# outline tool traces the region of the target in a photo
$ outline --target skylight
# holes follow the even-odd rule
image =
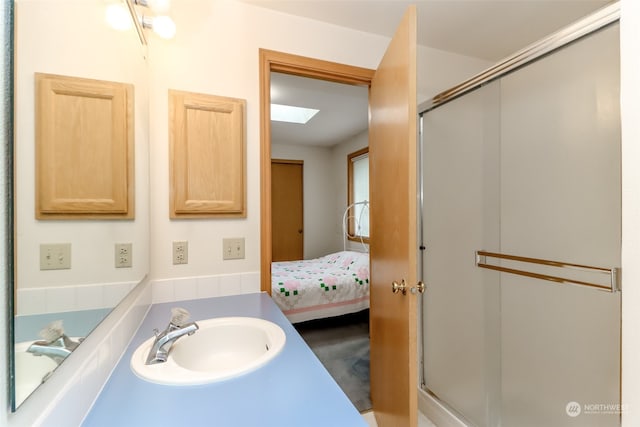
[[[271,120],[274,121],[286,122],[291,123],[305,124],[320,110],[307,108],[292,106],[277,104],[271,104]]]

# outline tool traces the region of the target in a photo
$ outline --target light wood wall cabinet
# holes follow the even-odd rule
[[[47,74],[36,73],[36,219],[134,219],[134,148],[133,85],[127,84]]]
[[[169,90],[170,116],[170,178],[171,182],[170,201],[170,218],[235,217],[246,217],[245,124],[246,100]]]

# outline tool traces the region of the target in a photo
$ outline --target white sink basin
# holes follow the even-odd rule
[[[215,382],[243,375],[262,366],[271,360],[283,349],[285,342],[285,333],[278,325],[262,319],[246,317],[226,317],[197,321],[199,328],[193,335],[180,337],[172,347],[166,362],[149,365],[145,363],[154,338],[145,341],[134,353],[131,360],[131,368],[138,377],[151,382],[170,385],[194,385]]]
[[[38,386],[42,384],[44,377],[57,368],[58,364],[53,360],[46,356],[36,356],[32,353],[28,353],[27,350],[33,341],[16,343],[15,348],[15,391],[16,407],[20,405]]]

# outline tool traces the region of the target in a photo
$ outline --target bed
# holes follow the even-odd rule
[[[319,258],[304,260],[272,262],[272,298],[291,322],[296,323],[353,313],[369,308],[369,262],[368,245],[360,236],[368,234],[368,216],[369,202],[365,200],[355,202],[346,207],[342,218],[343,238],[343,251],[329,254]],[[353,246],[349,248],[349,239],[356,242],[359,238],[362,250],[353,250]],[[355,235],[349,235],[349,224],[352,225]],[[364,223],[366,230],[362,228]]]
[[[272,262],[272,298],[292,323],[358,312],[369,307],[369,254],[346,250],[314,259],[306,260],[278,262]]]

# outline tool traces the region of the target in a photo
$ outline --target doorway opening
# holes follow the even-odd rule
[[[341,64],[279,52],[261,49],[260,54],[260,112],[261,134],[260,148],[261,152],[261,276],[261,291],[271,294],[272,285],[271,278],[272,247],[271,164],[272,152],[271,129],[271,78],[272,72],[276,72],[290,75],[313,78],[327,81],[351,85],[367,87],[371,84],[375,70]]]
[[[368,147],[368,86],[374,72],[370,70],[269,51],[261,51],[261,163],[262,201],[261,206],[262,290],[269,292],[309,346],[360,411],[372,409],[369,388],[369,315],[368,281],[369,261],[366,245],[343,238],[343,215],[349,199],[348,155]],[[321,110],[310,122],[316,128],[303,130],[305,126],[288,124],[271,120],[271,104],[295,105],[296,101],[282,94],[292,88],[298,95],[310,97],[310,105],[297,105]],[[303,247],[302,255],[281,257],[282,221],[294,228],[288,233],[298,238]],[[360,128],[349,128],[348,113],[334,111],[348,101],[346,94],[354,91],[360,96]],[[286,219],[293,211],[282,205],[282,189],[302,195],[303,219],[299,222]],[[297,188],[292,177],[283,179],[274,164],[298,165],[303,173],[301,188]],[[302,294],[305,285],[302,278],[313,274],[315,301]],[[331,124],[322,123],[329,117]]]

